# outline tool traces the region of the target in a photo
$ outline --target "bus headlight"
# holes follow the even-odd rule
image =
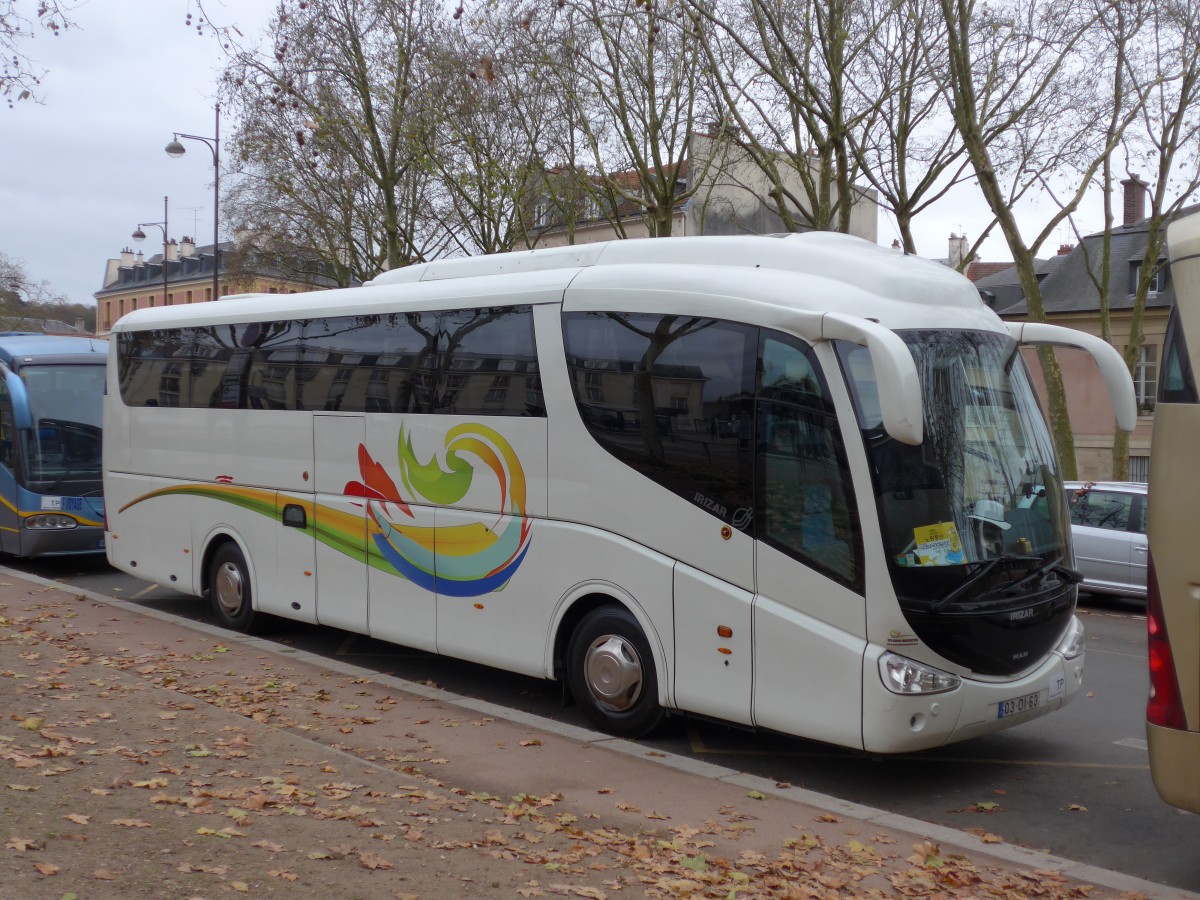
[[[41,514],[27,517],[24,521],[25,527],[32,530],[59,530],[75,528],[78,524],[76,520],[69,516],[58,514]]]
[[[957,688],[961,682],[961,677],[891,652],[886,652],[879,658],[879,669],[882,681],[890,692],[905,695],[941,693]]]
[[[1066,659],[1073,659],[1081,655],[1085,648],[1084,634],[1085,630],[1081,620],[1074,615],[1065,635],[1056,649]]]

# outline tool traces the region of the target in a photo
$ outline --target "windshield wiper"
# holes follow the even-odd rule
[[[983,562],[977,570],[972,573],[957,586],[945,595],[932,603],[930,608],[932,612],[937,612],[953,602],[979,583],[997,568],[1002,566],[1006,568],[1016,565],[1021,565],[1041,562],[1041,558],[1033,556],[1007,555],[993,558]]]
[[[1071,584],[1076,584],[1082,582],[1084,576],[1080,572],[1061,564],[1064,557],[1060,555],[1034,570],[1033,570],[1017,581],[1005,586],[1009,590],[1015,590],[1023,587],[1034,580],[1039,582],[1052,572],[1056,574],[1063,580]]]

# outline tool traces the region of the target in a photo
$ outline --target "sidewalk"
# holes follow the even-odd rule
[[[1191,895],[930,824],[922,823],[566,726],[159,613],[0,570],[0,896],[14,900],[258,896],[363,898],[581,897],[585,898],[1086,897],[1182,897]]]

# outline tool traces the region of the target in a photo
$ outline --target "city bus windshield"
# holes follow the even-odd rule
[[[65,482],[97,481],[101,474],[101,431],[105,366],[93,364],[75,365],[54,364],[50,365],[26,365],[19,371],[27,392],[32,427],[23,442],[26,484],[39,490],[65,490]]]
[[[1018,570],[1019,578],[1045,567],[1067,566],[1068,528],[1063,509],[1061,479],[1052,441],[1028,374],[1012,338],[1000,333],[932,330],[898,332],[911,351],[920,374],[924,416],[924,441],[915,447],[893,440],[882,427],[875,376],[866,348],[846,343],[838,346],[869,456],[887,556],[899,589],[942,598],[954,593],[965,578],[976,581],[981,570]],[[916,572],[933,578],[913,581]]]

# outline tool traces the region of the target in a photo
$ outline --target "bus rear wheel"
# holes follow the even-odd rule
[[[235,543],[230,540],[217,549],[211,560],[209,570],[209,597],[213,613],[221,626],[243,632],[251,632],[257,623],[253,605],[249,572],[243,553]]]
[[[574,698],[588,719],[599,728],[609,733],[626,737],[639,737],[651,732],[663,716],[663,710],[658,701],[657,677],[650,646],[635,617],[626,608],[614,605],[601,607],[590,612],[581,621],[572,635],[568,648],[568,683]]]

